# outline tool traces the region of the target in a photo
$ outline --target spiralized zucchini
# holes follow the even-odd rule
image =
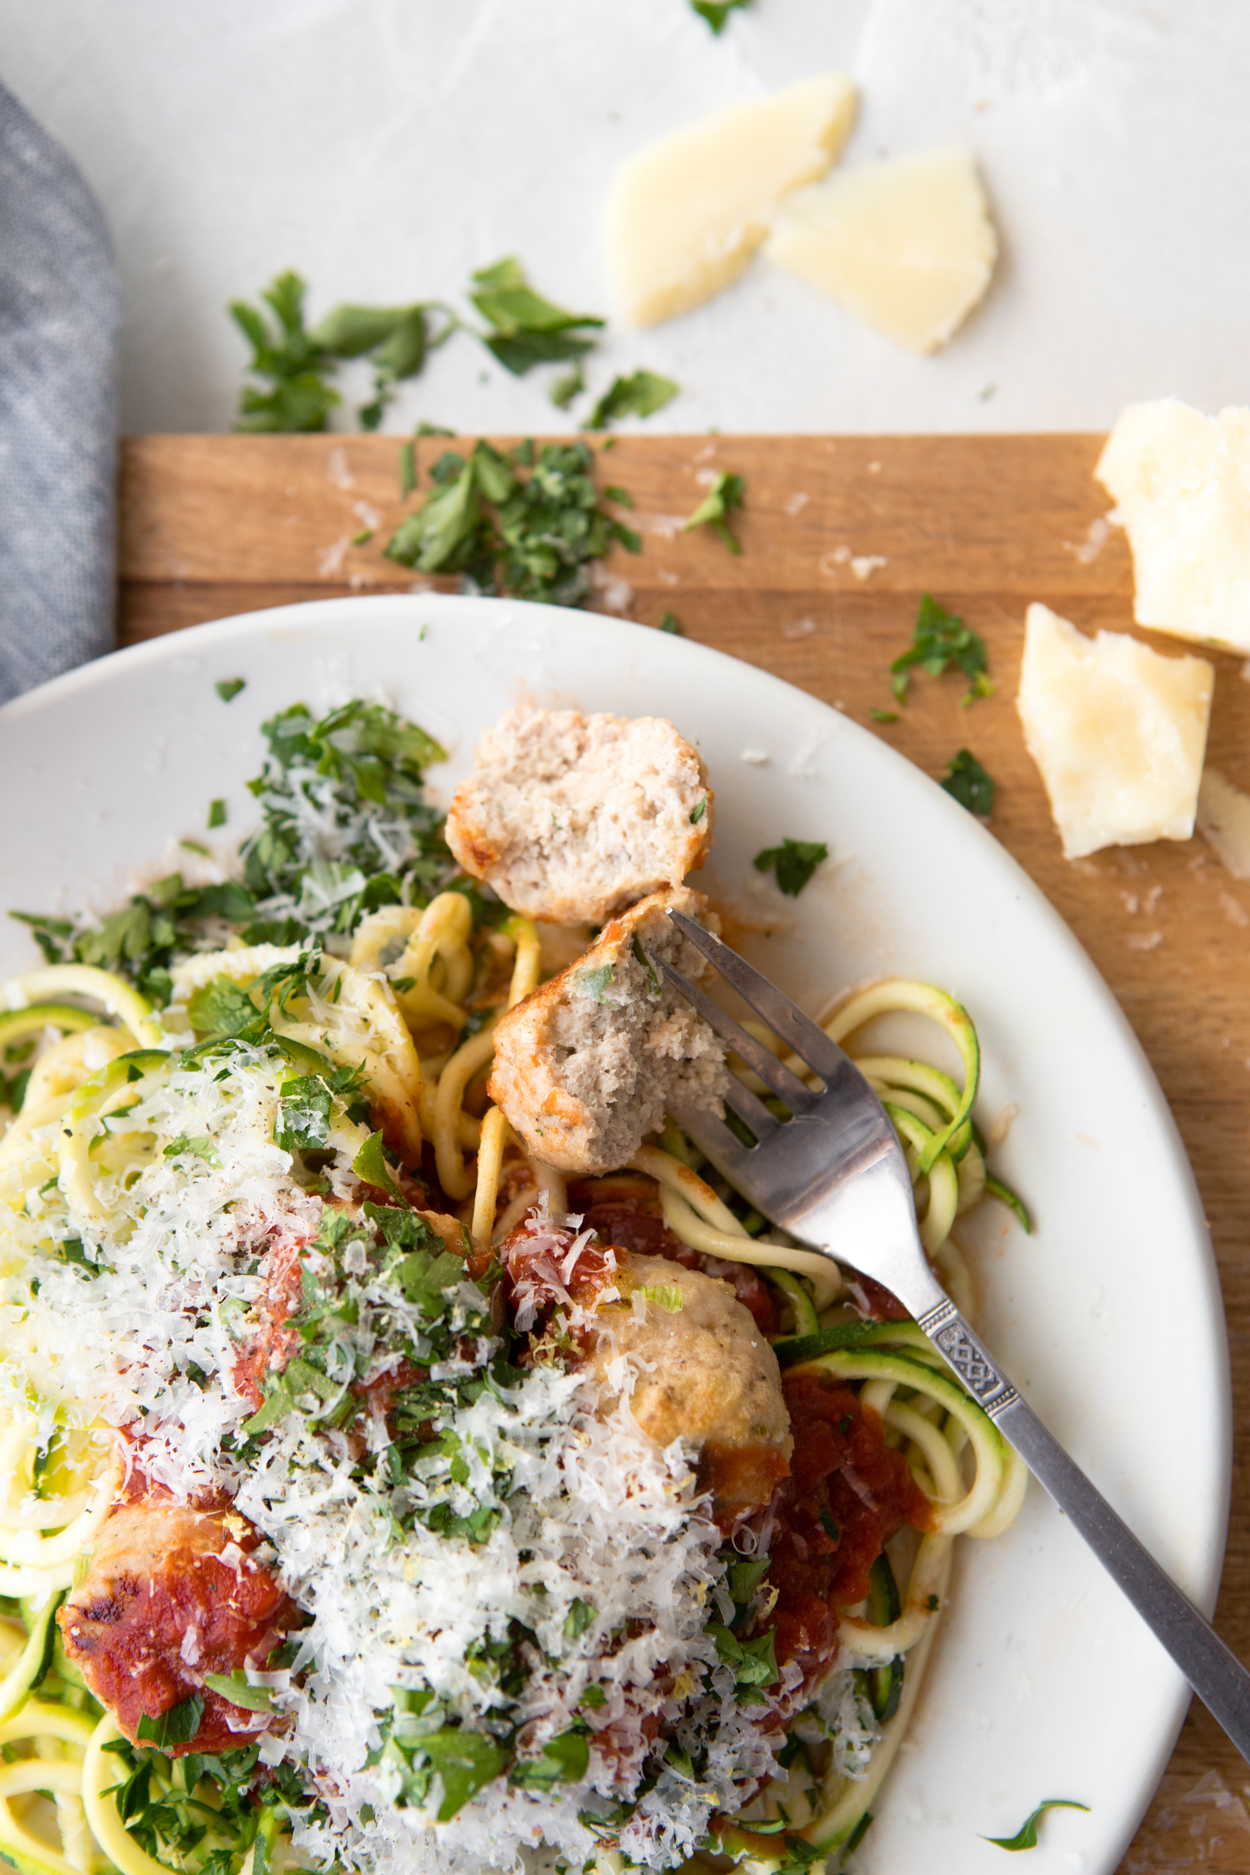
[[[196,954],[173,966],[173,1004],[158,1014],[121,977],[82,965],[48,965],[7,986],[0,1045],[30,1042],[35,1050],[22,1104],[0,1142],[0,1200],[17,1223],[0,1265],[38,1244],[51,1205],[86,1231],[115,1226],[128,1182],[176,1148],[152,1119],[187,1047],[195,1044],[194,998],[223,978],[245,992],[274,977],[262,1010],[275,1043],[295,1064],[310,1057],[354,1073],[395,1160],[415,1169],[428,1145],[440,1185],[480,1247],[500,1242],[542,1194],[556,1213],[568,1208],[563,1179],[524,1153],[482,1088],[493,1058],[493,1021],[536,988],[542,975],[538,930],[520,916],[483,930],[464,892],[440,891],[426,907],[387,905],[365,916],[352,934],[348,958],[265,944]],[[832,1859],[854,1835],[905,1733],[944,1604],[955,1536],[992,1537],[1008,1526],[1020,1504],[1026,1474],[1014,1454],[914,1323],[863,1324],[835,1264],[765,1228],[723,1184],[703,1176],[672,1126],[632,1160],[632,1171],[654,1182],[665,1225],[696,1252],[752,1265],[771,1286],[783,1322],[787,1371],[853,1386],[932,1504],[928,1529],[913,1543],[893,1620],[874,1622],[863,1609],[841,1611],[840,1646],[867,1670],[907,1660],[898,1705],[884,1719],[862,1776],[828,1768],[800,1791],[792,1832]],[[0,1624],[0,1850],[27,1875],[95,1875],[102,1856],[124,1875],[169,1875],[128,1830],[113,1793],[124,1780],[116,1727],[84,1690],[54,1676],[42,1694],[56,1639],[55,1607],[116,1500],[123,1462],[118,1441],[85,1401],[50,1404],[21,1389],[22,1336],[10,1334],[0,1420],[0,1593],[24,1608]],[[856,993],[825,1022],[878,1092],[908,1154],[924,1245],[966,1313],[971,1307],[969,1275],[951,1229],[988,1190],[1018,1207],[1013,1195],[989,1177],[972,1114],[981,1068],[974,1026],[957,1001],[926,984],[893,980]],[[925,1061],[858,1046],[867,1024],[896,1011],[934,1020],[960,1051],[962,1081]],[[782,1838],[753,1833],[746,1822],[728,1829],[721,1845],[748,1869],[773,1870],[787,1857]],[[349,1152],[369,1133],[336,1093],[327,1138]],[[257,1099],[272,1134],[287,1069],[279,1062]],[[204,1785],[205,1850],[172,1862],[193,1875],[213,1843],[211,1786]],[[782,1814],[767,1793],[753,1806],[756,1822],[775,1823]]]

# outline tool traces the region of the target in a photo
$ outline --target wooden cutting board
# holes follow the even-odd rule
[[[1125,1009],[1171,1102],[1201,1187],[1221,1269],[1232,1347],[1236,1424],[1250,1402],[1250,885],[1236,882],[1201,840],[1108,851],[1076,864],[1065,862],[1014,708],[1026,604],[1038,598],[1087,629],[1131,626],[1131,572],[1124,535],[1105,526],[1108,497],[1090,475],[1101,445],[1098,437],[629,437],[618,440],[600,467],[601,481],[630,491],[642,554],[612,551],[599,601],[650,628],[672,610],[685,634],[769,670],[855,717],[935,777],[967,745],[998,783],[992,828],[1071,925]],[[414,578],[380,552],[401,514],[398,438],[154,436],[126,442],[122,463],[119,640],[124,644],[232,613],[348,592],[413,591]],[[1194,1867],[1240,1875],[1250,1868],[1250,1770],[1202,1709],[1195,1706],[1121,1875],[1151,1875]],[[959,676],[915,677],[897,724],[874,724],[870,709],[890,709],[889,662],[910,643],[919,597],[927,591],[986,638],[997,695],[963,710]],[[1237,1455],[1231,1533],[1217,1623],[1230,1645],[1250,1659],[1250,1499],[1246,1441]],[[1237,659],[1219,655],[1209,757],[1233,782],[1250,789],[1250,690]],[[712,472],[740,472],[748,484],[737,557],[708,531],[680,532]],[[445,446],[441,439],[417,445],[418,480]],[[1178,643],[1141,633],[1165,651]]]

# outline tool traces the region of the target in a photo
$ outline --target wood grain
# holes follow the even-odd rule
[[[1109,501],[1091,475],[1101,439],[1084,436],[964,438],[620,438],[600,466],[601,481],[630,491],[642,554],[613,550],[599,602],[649,626],[674,610],[684,633],[785,677],[867,725],[935,777],[966,744],[997,780],[993,829],[1072,926],[1124,1007],[1171,1102],[1203,1194],[1222,1275],[1232,1345],[1236,1424],[1250,1408],[1250,1185],[1250,887],[1232,879],[1201,841],[1112,850],[1075,864],[1065,863],[1014,709],[1025,605],[1040,598],[1085,628],[1131,626],[1131,571],[1123,536],[1100,525]],[[119,635],[123,644],[235,612],[352,591],[405,591],[427,587],[380,552],[401,513],[397,438],[136,437],[123,447]],[[1250,1771],[1204,1711],[1192,1710],[1157,1798],[1123,1864],[1123,1875],[1196,1867],[1239,1875],[1250,1867]],[[869,710],[890,707],[888,662],[909,643],[918,600],[928,590],[985,637],[998,694],[962,710],[960,680],[915,678],[898,724],[874,725]],[[1236,1453],[1232,1523],[1217,1625],[1241,1656],[1250,1656],[1250,1482],[1246,1447]],[[1250,788],[1250,692],[1237,660],[1219,655],[1209,758],[1239,785]],[[680,532],[710,473],[723,468],[744,474],[748,486],[737,557],[707,531]],[[421,486],[445,442],[425,439],[417,446]]]

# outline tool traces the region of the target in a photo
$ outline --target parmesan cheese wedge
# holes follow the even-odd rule
[[[622,315],[631,325],[649,326],[690,310],[723,289],[741,272],[768,231],[770,218],[780,196],[823,175],[841,150],[854,118],[855,94],[851,81],[840,73],[826,73],[757,100],[733,106],[655,142],[626,162],[617,173],[606,213],[605,234],[608,261]]]
[[[1128,406],[1119,417],[1094,472],[1113,497],[1130,541],[1135,573],[1135,617],[1137,622],[1185,638],[1245,652],[1250,651],[1250,409],[1229,407],[1212,418],[1172,397]]]
[[[840,174],[821,186],[800,191],[783,205],[765,249],[766,256],[800,275],[869,324],[916,352],[929,353],[947,342],[987,290],[997,256],[997,237],[971,151],[956,147],[882,161]]]
[[[1183,840],[1192,837],[1208,727],[1214,672],[1208,661],[1193,656],[1165,657],[1125,634],[1101,632],[1091,640],[1043,604],[1029,606],[1018,702],[1026,743],[1042,775],[1067,858],[1076,859],[1113,844],[1132,845],[1164,838]]]
[[[1234,877],[1241,880],[1250,879],[1250,796],[1230,782],[1219,770],[1209,767],[1203,773],[1197,805],[1197,825],[1199,830]]]

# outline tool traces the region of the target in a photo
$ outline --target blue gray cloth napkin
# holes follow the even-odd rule
[[[0,85],[0,702],[112,648],[114,600],[118,283],[112,248],[102,212],[71,159]]]

